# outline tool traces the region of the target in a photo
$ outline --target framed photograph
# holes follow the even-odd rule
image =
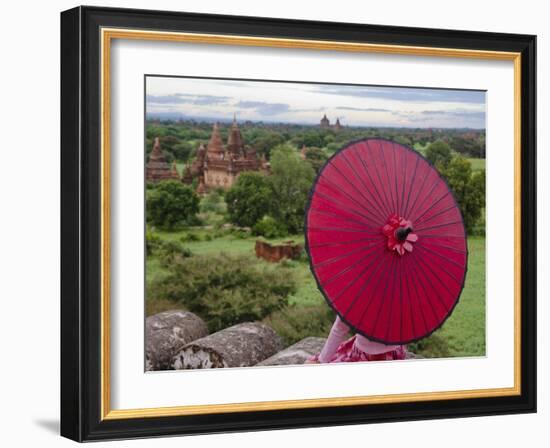
[[[535,36],[88,7],[79,7],[61,13],[61,233],[62,237],[61,346],[61,434],[78,441],[536,412],[536,321]]]

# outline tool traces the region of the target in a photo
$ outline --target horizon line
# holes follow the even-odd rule
[[[224,119],[210,117],[190,118],[182,114],[167,112],[154,113],[146,114],[145,121],[185,121],[201,123],[233,123],[233,118],[222,118]],[[402,125],[403,126],[389,125],[377,125],[373,124],[363,125],[352,125],[346,124],[341,122],[342,128],[383,128],[406,129],[442,129],[446,130],[451,129],[457,130],[462,129],[485,131],[487,127],[474,127],[464,126],[450,127],[428,126]],[[278,124],[297,125],[313,127],[320,127],[319,123],[282,121],[273,120],[256,120],[246,119],[239,122],[243,123],[261,123]],[[170,118],[166,116],[171,116]]]

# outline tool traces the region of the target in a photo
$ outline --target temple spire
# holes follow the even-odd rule
[[[171,174],[173,178],[179,180],[180,178],[179,171],[178,173],[176,162],[177,161],[173,160],[171,168]]]
[[[236,121],[236,114],[234,114],[234,118],[229,134],[227,144],[227,149],[229,153],[235,156],[240,156],[244,154],[244,142],[240,130]]]
[[[152,151],[151,156],[157,157],[159,156],[163,157],[162,150],[161,151],[160,141],[159,137],[155,137]]]
[[[223,143],[219,131],[219,126],[217,122],[213,126],[213,128],[210,140],[207,146],[207,152],[210,154],[214,154],[219,157],[219,154],[224,152]]]

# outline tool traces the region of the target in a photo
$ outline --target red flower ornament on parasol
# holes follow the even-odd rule
[[[396,251],[399,255],[404,255],[405,251],[412,252],[413,248],[412,244],[418,240],[418,236],[412,232],[412,223],[394,214],[390,218],[387,224],[382,229],[384,234],[388,240],[388,249]]]
[[[313,186],[306,212],[305,235],[311,270],[324,297],[337,314],[354,330],[370,339],[388,344],[404,344],[424,338],[440,327],[452,312],[463,289],[467,266],[467,253],[466,236],[461,212],[446,182],[432,165],[415,151],[403,145],[381,139],[366,139],[351,144],[338,151],[322,168]]]

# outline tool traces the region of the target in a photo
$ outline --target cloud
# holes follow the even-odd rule
[[[293,109],[295,108],[290,109],[290,112],[296,113],[307,112],[325,112],[327,108],[323,107],[319,107],[317,108],[305,108],[297,109],[299,108]]]
[[[485,104],[485,92],[476,90],[438,89],[416,88],[399,88],[393,87],[389,88],[368,86],[351,86],[329,85],[316,85],[314,91],[321,93],[336,95],[355,97],[374,98],[399,101],[422,102],[430,101],[431,102],[464,103]]]
[[[434,116],[438,116],[445,115],[460,118],[478,119],[483,120],[485,119],[485,111],[473,111],[458,109],[453,110],[448,110],[444,111],[434,110],[427,110],[420,112],[424,115]]]
[[[275,115],[287,112],[289,111],[290,107],[288,104],[282,103],[273,103],[258,101],[240,101],[234,105],[235,107],[247,109],[254,109],[258,113],[264,115]]]
[[[146,98],[148,104],[183,104],[206,105],[222,104],[228,102],[231,98],[226,96],[204,95],[196,95],[176,93],[178,94],[164,95],[147,95]]]
[[[177,104],[183,103],[187,102],[183,100],[176,95],[147,95],[146,98],[146,102],[149,104]]]
[[[423,123],[427,124],[436,122],[439,127],[468,127],[483,128],[485,123],[485,111],[473,111],[457,109],[453,110],[427,110],[415,112],[413,111],[403,111],[394,113],[393,115],[410,123]]]
[[[371,112],[392,112],[391,110],[383,108],[373,108],[371,107],[367,108],[353,107],[341,106],[336,108],[339,110],[348,110],[352,111]]]

